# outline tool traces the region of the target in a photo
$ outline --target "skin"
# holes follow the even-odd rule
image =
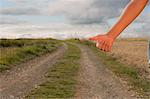
[[[104,51],[107,52],[111,51],[112,47],[113,44],[115,40],[126,27],[133,22],[136,18],[142,11],[145,7],[149,0],[131,0],[129,4],[127,5],[119,19],[117,23],[104,35],[98,35],[90,38],[88,39],[96,42],[96,47],[100,48],[99,49]]]

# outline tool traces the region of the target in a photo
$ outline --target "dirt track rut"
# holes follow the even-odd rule
[[[59,50],[52,53],[47,54],[29,61],[13,68],[9,71],[8,71],[1,73],[0,74],[0,99],[16,99],[17,97],[21,98],[22,97],[29,92],[38,85],[42,83],[44,81],[45,77],[44,77],[47,72],[51,66],[55,64],[63,55],[66,49],[67,49],[67,45],[66,44],[62,44],[64,45],[57,49]]]
[[[79,71],[78,78],[77,78],[79,82],[77,87],[76,96],[77,99],[134,99],[136,98],[132,96],[133,92],[129,91],[128,90],[120,81],[115,75],[104,66],[101,63],[97,56],[91,50],[91,49],[86,46],[78,45],[77,45],[81,50],[82,54],[81,61],[81,66]]]

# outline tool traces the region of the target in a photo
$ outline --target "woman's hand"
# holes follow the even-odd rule
[[[106,35],[100,35],[90,38],[89,39],[89,40],[96,41],[96,46],[100,49],[107,52],[111,50],[113,43],[116,37],[117,38],[120,34],[129,24],[133,22],[133,21],[141,12],[145,7],[149,0],[130,0],[132,1],[128,4],[123,12],[123,14],[121,14],[121,16],[116,24],[110,29]]]
[[[107,35],[99,35],[89,38],[89,40],[96,41],[96,47],[100,48],[99,49],[104,51],[107,52],[111,51],[114,40],[114,38]]]

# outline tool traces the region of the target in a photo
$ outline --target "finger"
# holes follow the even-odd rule
[[[96,38],[93,37],[89,38],[89,40],[96,40],[94,39]]]
[[[107,44],[107,48],[106,46],[107,52],[111,51],[109,49],[109,44]]]
[[[110,43],[109,45],[109,51],[113,50],[112,49],[112,45]]]
[[[108,50],[108,44],[106,42],[104,50],[107,52]]]
[[[101,41],[101,44],[100,42],[98,48],[101,49],[101,45],[102,45],[104,41]]]
[[[106,42],[104,42],[104,44],[102,46],[102,50],[105,51]]]
[[[101,39],[97,39],[97,42],[102,43],[103,40]]]
[[[107,52],[111,51],[109,49],[109,44],[107,44]]]
[[[99,47],[99,43],[100,42],[96,43],[96,47]]]
[[[91,37],[88,39],[95,40],[100,36],[93,36],[95,37]]]
[[[108,40],[105,45],[105,50],[107,53],[108,49],[108,42],[109,44]]]
[[[102,41],[99,46],[99,50],[100,48],[102,51],[103,44],[104,46],[105,41]]]
[[[89,38],[89,40],[92,40],[96,41],[101,39],[100,35],[97,36]]]
[[[107,47],[106,45],[107,52],[111,51],[109,50],[109,46],[110,44],[108,40],[107,43]]]

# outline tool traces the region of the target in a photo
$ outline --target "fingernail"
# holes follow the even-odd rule
[[[96,47],[100,46],[99,45],[99,43],[96,43]]]

